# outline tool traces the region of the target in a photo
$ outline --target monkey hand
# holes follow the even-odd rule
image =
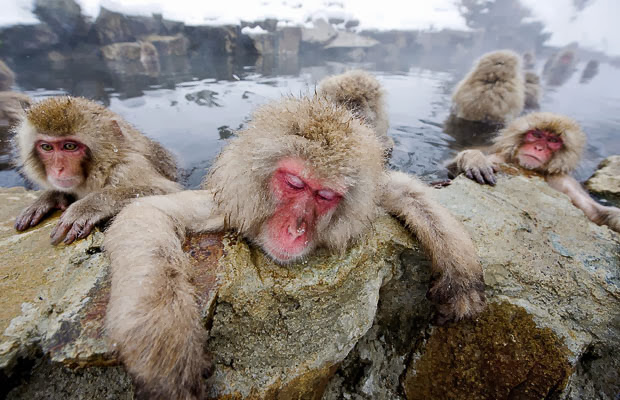
[[[434,281],[427,293],[427,298],[434,302],[436,306],[437,314],[434,322],[440,325],[450,321],[456,321],[474,316],[481,312],[486,306],[486,298],[484,292],[485,286],[482,275],[480,274],[470,278],[454,279],[444,276]]]
[[[50,234],[52,244],[56,245],[62,241],[65,244],[70,244],[77,239],[82,239],[86,237],[90,234],[97,223],[102,220],[104,216],[88,205],[83,199],[72,204],[61,216],[57,224]]]
[[[46,214],[55,209],[65,210],[69,205],[71,201],[69,197],[63,193],[48,191],[42,194],[32,205],[23,210],[21,214],[16,219],[14,226],[16,230],[23,231],[38,224]]]
[[[616,207],[604,207],[602,211],[598,214],[598,218],[593,221],[600,225],[607,225],[611,229],[617,232],[620,232],[620,209]]]

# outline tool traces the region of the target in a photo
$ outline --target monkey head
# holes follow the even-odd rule
[[[526,71],[524,77],[525,75],[525,82],[531,84],[539,84],[540,82],[540,77],[535,73],[530,71]]]
[[[18,154],[17,165],[28,178],[43,187],[69,193],[79,192],[88,180],[88,176],[92,172],[90,167],[102,153],[107,153],[106,161],[99,164],[97,173],[105,172],[106,166],[112,165],[119,160],[122,147],[119,142],[123,136],[116,122],[99,123],[103,116],[109,113],[104,107],[82,98],[62,97],[55,97],[46,99],[31,106],[15,129]],[[114,130],[118,135],[102,134],[103,130]],[[104,136],[107,140],[100,140]]]
[[[472,79],[488,83],[493,83],[499,81],[509,81],[514,79],[521,74],[522,63],[521,58],[516,52],[506,50],[492,52],[485,54],[479,59],[471,77]]]
[[[372,129],[353,116],[349,110],[318,96],[307,98],[290,98],[260,107],[254,114],[249,127],[239,133],[219,155],[205,183],[206,188],[213,190],[218,207],[224,211],[228,224],[258,245],[277,262],[288,263],[303,257],[319,245],[343,251],[351,239],[359,236],[376,216],[384,171],[383,149]]]
[[[538,171],[544,174],[566,174],[574,170],[579,163],[586,139],[578,124],[568,117],[546,112],[532,113],[516,119],[499,133],[494,145],[496,152],[503,154],[509,161],[517,164],[524,168]]]

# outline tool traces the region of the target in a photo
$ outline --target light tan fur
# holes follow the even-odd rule
[[[525,99],[524,82],[521,59],[515,52],[505,50],[485,54],[479,59],[474,67],[457,86],[452,96],[453,106],[453,112],[457,117],[468,120],[501,123],[505,123],[517,117],[523,110]]]
[[[10,91],[15,82],[15,75],[13,71],[0,59],[0,91]]]
[[[56,97],[43,100],[29,108],[15,129],[15,143],[18,154],[16,165],[26,177],[46,190],[42,197],[24,211],[17,221],[32,218],[36,213],[35,224],[46,213],[59,205],[68,206],[73,198],[77,200],[66,209],[53,233],[60,229],[71,229],[71,234],[111,217],[130,201],[139,196],[169,193],[180,190],[180,186],[173,181],[176,177],[176,165],[172,156],[157,143],[147,138],[116,114],[102,106],[84,98],[64,97]],[[62,137],[72,136],[88,147],[88,158],[83,166],[86,178],[78,187],[63,191],[52,186],[48,180],[45,168],[34,148],[39,135]]]
[[[331,101],[342,104],[372,127],[388,153],[392,150],[394,143],[387,133],[389,125],[385,102],[385,91],[377,79],[372,75],[367,72],[360,70],[354,70],[338,75],[328,77],[319,82],[318,93]]]
[[[402,219],[429,252],[433,262],[434,283],[428,294],[438,304],[439,320],[458,319],[474,315],[484,307],[482,271],[472,243],[462,225],[453,218],[447,210],[430,200],[427,188],[413,177],[384,169],[383,149],[373,131],[344,107],[319,96],[287,99],[259,107],[246,128],[222,150],[205,182],[205,191],[188,191],[165,196],[154,196],[132,203],[120,213],[106,235],[105,248],[112,262],[112,287],[106,322],[107,333],[146,399],[198,399],[204,391],[202,374],[207,364],[202,350],[206,334],[202,327],[188,273],[188,257],[180,248],[187,231],[237,230],[253,243],[263,245],[262,230],[278,206],[268,183],[280,160],[290,158],[301,159],[312,171],[313,176],[330,186],[344,188],[346,193],[335,209],[319,217],[312,246],[322,246],[338,252],[344,251],[362,235],[367,234],[375,218],[386,211]]]
[[[525,108],[533,109],[537,109],[541,106],[539,104],[542,91],[539,76],[535,73],[528,70],[525,74]]]
[[[577,122],[570,118],[561,115],[545,112],[527,114],[513,121],[499,133],[488,155],[479,150],[466,150],[459,153],[455,158],[448,162],[447,167],[453,177],[463,172],[468,177],[482,184],[495,184],[495,173],[500,165],[507,164],[519,166],[517,155],[527,132],[536,129],[550,132],[559,136],[563,142],[562,148],[556,151],[547,163],[534,170],[543,175],[551,187],[567,195],[575,206],[582,210],[589,219],[599,225],[603,224],[607,225],[612,229],[620,232],[620,209],[601,205],[592,199],[576,180],[570,175],[578,165],[586,142],[586,137]]]
[[[25,109],[30,106],[31,100],[27,95],[20,93],[9,91],[0,91],[0,121],[5,121],[10,125],[17,123],[25,114]]]

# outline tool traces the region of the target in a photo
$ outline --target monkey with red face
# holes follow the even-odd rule
[[[500,132],[489,154],[485,154],[479,150],[467,150],[460,152],[447,166],[453,176],[462,173],[481,184],[496,185],[495,173],[501,164],[513,165],[542,174],[551,187],[568,195],[574,205],[582,210],[588,218],[599,225],[603,224],[620,233],[620,209],[601,205],[592,199],[582,187],[570,174],[576,167],[580,160],[586,139],[578,124],[570,118],[551,113],[542,112],[527,115],[516,119]]]
[[[384,169],[384,146],[372,127],[340,103],[316,95],[308,98],[289,98],[258,108],[246,128],[221,151],[205,182],[205,190],[148,197],[130,204],[117,217],[105,236],[105,248],[111,260],[112,286],[106,321],[107,332],[125,365],[137,384],[140,395],[150,399],[198,399],[204,395],[203,371],[207,363],[202,349],[208,334],[203,328],[190,273],[189,257],[181,250],[187,231],[214,231],[233,229],[258,246],[277,263],[288,264],[310,256],[318,246],[340,253],[369,231],[373,221],[382,214],[389,213],[402,220],[427,250],[431,258],[434,280],[428,296],[436,302],[439,320],[457,320],[476,315],[485,305],[482,270],[472,241],[462,225],[445,209],[430,199],[429,188],[409,175]]]
[[[57,245],[61,240],[68,244],[77,239],[86,237],[97,223],[113,216],[131,200],[139,196],[168,193],[180,190],[180,186],[176,183],[176,165],[172,156],[160,145],[144,136],[119,116],[102,106],[83,98],[57,97],[44,100],[29,108],[15,129],[15,143],[18,151],[17,166],[28,179],[46,189],[40,198],[18,216],[14,226],[19,232],[36,225],[50,212],[56,209],[64,211],[58,223],[51,233],[52,243]]]

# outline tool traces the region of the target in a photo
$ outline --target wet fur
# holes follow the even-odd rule
[[[515,118],[523,111],[525,98],[524,82],[521,59],[515,52],[503,50],[485,54],[479,59],[474,67],[457,86],[452,96],[453,106],[452,112],[459,118],[474,121],[505,123]]]
[[[336,209],[317,222],[317,243],[336,252],[344,251],[361,236],[368,233],[374,219],[387,211],[402,219],[432,256],[435,281],[428,295],[437,302],[440,319],[459,319],[474,315],[484,307],[482,272],[474,247],[465,230],[444,208],[430,200],[427,188],[412,176],[384,170],[383,148],[373,130],[343,106],[318,95],[304,98],[287,98],[258,108],[247,127],[222,150],[205,182],[203,191],[189,191],[137,200],[122,211],[107,232],[105,246],[112,263],[112,286],[106,321],[107,332],[122,360],[148,398],[197,399],[204,393],[203,373],[208,364],[202,348],[206,337],[189,275],[188,260],[181,247],[187,231],[212,231],[234,229],[259,246],[261,228],[274,212],[276,204],[267,186],[279,160],[289,157],[302,158],[322,182],[346,185],[347,192]]]

